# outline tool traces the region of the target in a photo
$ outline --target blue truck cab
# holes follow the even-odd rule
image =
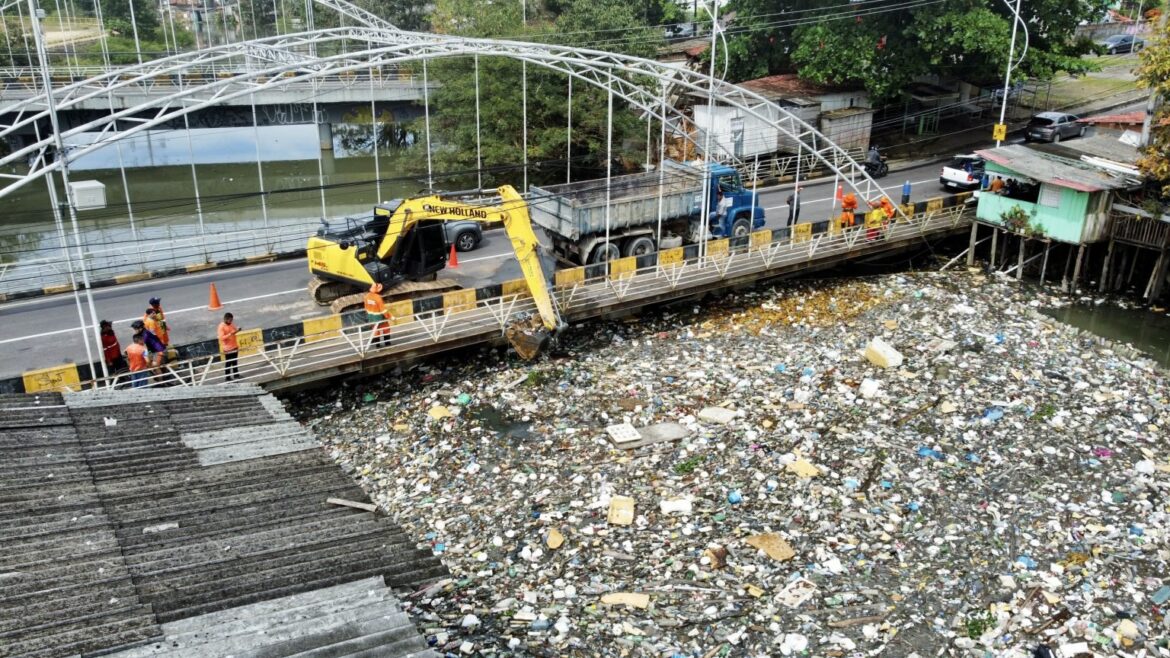
[[[765,213],[757,199],[753,201],[754,192],[745,188],[738,172],[733,168],[720,164],[710,164],[707,184],[710,186],[709,195],[709,229],[713,237],[742,237],[765,226]],[[731,207],[722,218],[717,215],[720,192],[731,199]],[[701,206],[701,194],[696,207]]]

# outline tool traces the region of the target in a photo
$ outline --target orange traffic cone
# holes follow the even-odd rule
[[[455,245],[451,245],[450,250],[449,259],[448,257],[447,267],[453,269],[458,267],[458,263],[457,252]]]
[[[836,192],[835,200],[839,202],[843,200],[844,193],[843,189],[843,185],[839,185]]]
[[[210,283],[210,297],[208,306],[208,310],[218,310],[224,308],[220,300],[214,283]]]

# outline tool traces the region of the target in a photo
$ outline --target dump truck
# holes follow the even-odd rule
[[[723,164],[683,163],[666,160],[662,170],[612,177],[608,189],[609,210],[607,214],[607,185],[604,179],[529,188],[529,210],[532,222],[546,230],[558,259],[572,265],[593,264],[625,256],[641,256],[658,250],[699,242],[705,233],[701,229],[701,210],[706,190],[709,212],[708,237],[741,237],[764,226],[764,211],[756,202],[754,192],[745,188],[737,171]],[[717,212],[720,194],[731,200],[731,207],[721,217]]]

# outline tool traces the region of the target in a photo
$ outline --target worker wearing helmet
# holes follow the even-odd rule
[[[148,301],[149,307],[143,317],[144,325],[161,341],[164,346],[169,346],[169,332],[165,314],[161,306],[161,299],[157,297],[151,297]]]
[[[376,345],[382,346],[389,343],[389,322],[392,318],[381,295],[383,288],[382,283],[373,283],[364,298],[364,304],[367,316],[367,322],[374,323],[373,334]]]
[[[892,202],[888,196],[883,196],[880,200],[879,204],[885,215],[886,219],[892,221],[896,214],[896,210]]]

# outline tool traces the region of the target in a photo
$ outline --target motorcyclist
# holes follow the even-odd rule
[[[866,161],[867,164],[878,165],[882,162],[882,157],[879,148],[875,145],[871,145],[868,151]]]

